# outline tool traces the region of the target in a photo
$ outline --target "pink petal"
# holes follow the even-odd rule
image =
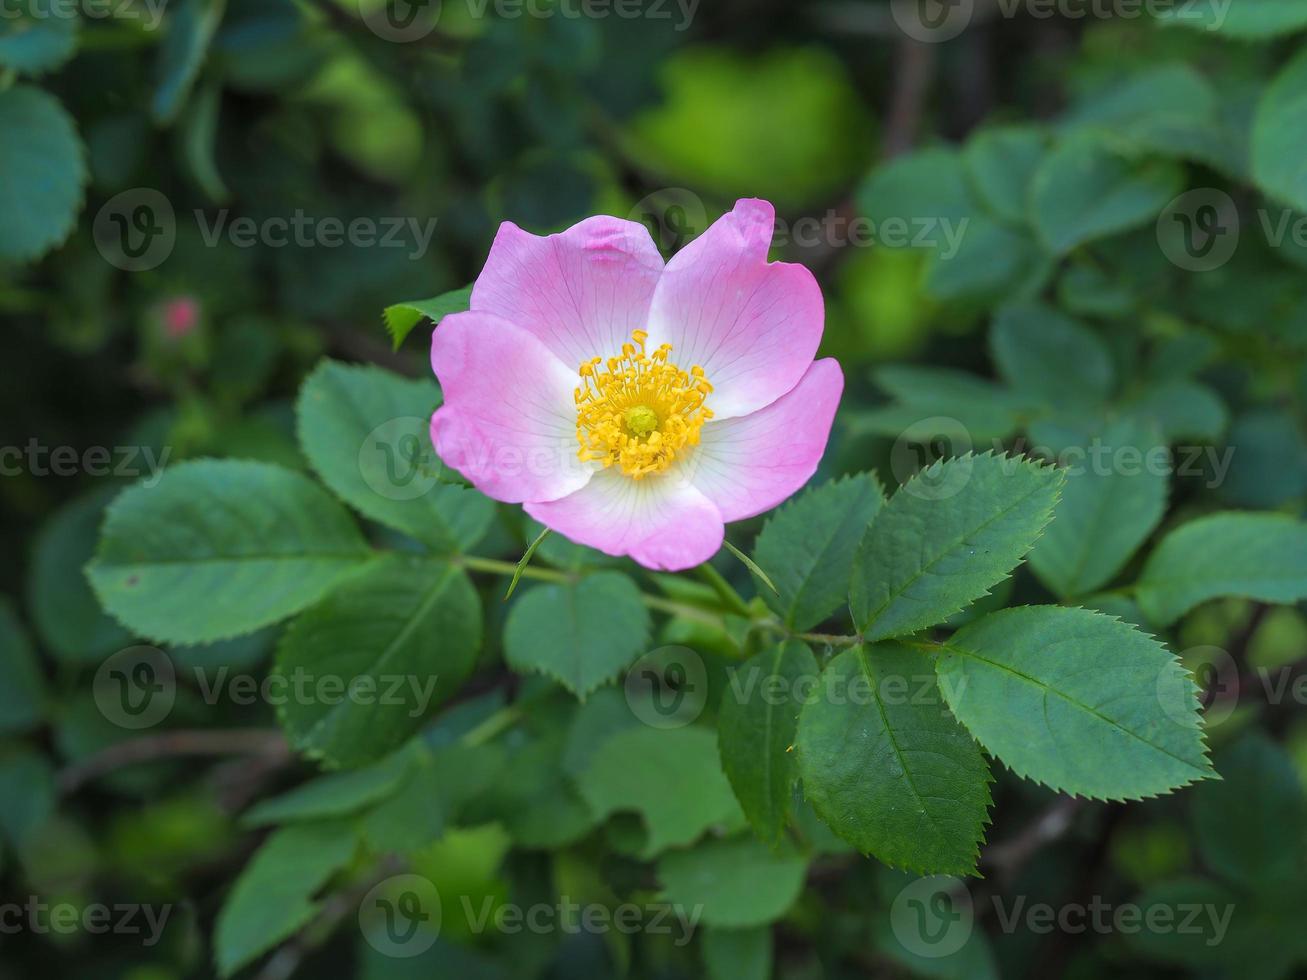
[[[586,359],[616,355],[635,329],[646,328],[652,295],[664,265],[647,229],[639,223],[598,215],[584,220],[561,233],[543,237],[528,233],[510,222],[502,223],[471,296],[471,308],[501,315],[536,336],[570,368],[575,369]]]
[[[843,374],[835,359],[823,359],[812,364],[797,385],[781,398],[758,412],[739,418],[708,422],[702,430],[700,447],[681,465],[681,473],[713,502],[726,522],[746,519],[773,508],[803,487],[814,473],[826,447],[834,416],[843,390]]]
[[[444,404],[432,417],[432,440],[441,459],[464,475],[479,491],[503,502],[556,499],[583,487],[594,469],[578,460],[574,392],[580,378],[532,335],[494,314],[472,311],[446,316],[433,333],[431,363],[443,390]]]
[[[801,265],[767,262],[775,211],[765,200],[743,200],[670,260],[654,292],[649,320],[650,349],[664,342],[672,344],[671,360],[684,369],[701,364],[714,390],[707,403],[719,419],[744,415],[770,404],[794,386],[811,363],[823,332],[824,310],[821,292],[811,273]]]
[[[720,549],[724,535],[723,520],[714,506],[695,488],[667,473],[634,480],[611,468],[597,472],[585,487],[559,500],[525,503],[525,510],[535,519],[575,541],[612,555],[629,555],[645,567],[674,571],[689,568],[708,560]]]

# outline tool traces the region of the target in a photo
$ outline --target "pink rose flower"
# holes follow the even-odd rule
[[[799,264],[767,262],[775,211],[765,200],[744,200],[665,264],[644,225],[601,215],[587,219],[558,234],[539,238],[507,222],[501,226],[471,296],[470,311],[447,316],[433,333],[432,364],[445,398],[431,420],[431,436],[439,456],[488,497],[523,505],[530,516],[574,541],[655,569],[681,570],[709,560],[721,547],[725,524],[773,509],[809,481],[824,451],[843,386],[842,370],[833,358],[813,362],[825,321],[822,294],[812,274]]]

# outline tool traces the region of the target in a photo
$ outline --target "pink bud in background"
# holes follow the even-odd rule
[[[163,326],[166,336],[173,339],[181,339],[191,334],[199,323],[201,309],[199,301],[191,296],[180,296],[164,302],[161,309]]]

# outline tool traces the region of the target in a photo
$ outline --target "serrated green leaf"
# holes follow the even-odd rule
[[[1216,755],[1216,768],[1222,778],[1220,782],[1208,782],[1195,787],[1192,811],[1197,843],[1206,867],[1227,881],[1243,884],[1256,891],[1299,876],[1305,852],[1301,828],[1307,825],[1307,800],[1293,760],[1282,748],[1261,733],[1251,732]]]
[[[1135,597],[1151,623],[1166,626],[1202,602],[1227,595],[1274,603],[1291,603],[1307,598],[1307,524],[1282,514],[1226,512],[1195,519],[1168,533],[1150,555],[1139,577]]]
[[[1307,130],[1307,51],[1303,51],[1288,63],[1262,94],[1255,116],[1252,138],[1252,169],[1255,183],[1269,195],[1299,210],[1307,210],[1307,150],[1304,143],[1304,134]]]
[[[1217,32],[1223,36],[1244,40],[1265,40],[1307,28],[1307,8],[1297,0],[1239,0],[1227,4],[1209,3],[1177,4],[1173,6],[1160,5],[1154,16],[1164,24],[1181,26],[1206,32]]]
[[[1098,404],[1110,395],[1114,381],[1114,370],[1110,354],[1094,333],[1081,323],[1044,304],[1031,302],[1007,305],[997,312],[989,337],[991,350],[1000,375],[1013,387],[1055,406],[1077,406]],[[1077,365],[1074,373],[1066,370],[1067,364]]]
[[[278,647],[273,676],[282,678],[292,692],[298,676],[308,678],[310,692],[319,692],[329,682],[336,693],[288,697],[279,708],[279,717],[293,746],[337,766],[352,767],[371,761],[400,746],[433,710],[455,692],[472,669],[482,641],[481,603],[468,577],[456,567],[440,560],[395,557],[376,564],[347,582],[291,623]]]
[[[71,58],[77,48],[79,18],[65,4],[55,9],[57,0],[20,0],[15,4],[10,0],[0,21],[0,69],[11,69],[22,74],[39,75],[57,68]]]
[[[504,629],[505,655],[515,670],[545,673],[582,698],[627,667],[648,644],[651,618],[633,581],[618,572],[599,572],[566,584],[538,585],[523,593],[510,610]]]
[[[441,401],[440,391],[431,380],[410,380],[377,368],[323,360],[301,387],[296,406],[299,443],[314,470],[334,493],[365,516],[409,535],[444,554],[470,549],[484,536],[494,518],[494,503],[478,492],[440,481],[446,471],[435,453],[429,433],[430,416]]]
[[[44,712],[44,683],[31,640],[17,614],[14,604],[7,596],[0,595],[0,733],[17,732],[28,729],[40,721]]]
[[[701,909],[701,919],[706,925],[727,928],[745,928],[767,924],[783,916],[802,890],[808,862],[790,846],[777,852],[752,837],[709,840],[690,848],[670,851],[658,862],[657,875],[663,886],[663,899],[682,909]]]
[[[1031,185],[1031,208],[1036,228],[1045,245],[1056,254],[1064,254],[1079,246],[1144,224],[1156,216],[1183,188],[1183,169],[1172,161],[1128,158],[1112,149],[1098,135],[1080,134],[1061,141],[1043,158]]]
[[[1030,548],[1052,513],[1063,477],[1060,471],[1026,460],[988,454],[937,461],[902,486],[876,516],[861,543],[855,565],[849,600],[859,632],[869,641],[908,634],[943,621],[1005,578]]]
[[[312,898],[333,874],[349,862],[356,849],[356,840],[348,826],[334,822],[321,822],[285,827],[269,837],[239,875],[218,916],[214,933],[215,960],[220,975],[227,978],[310,921],[321,906]]]
[[[694,725],[681,728],[663,729],[641,726],[618,731],[596,749],[586,770],[577,778],[578,788],[597,818],[630,811],[640,814],[647,833],[640,853],[647,859],[668,848],[690,844],[711,827],[743,827],[744,820],[729,784],[720,767],[714,732]]]
[[[988,766],[974,741],[946,710],[934,685],[930,660],[896,643],[848,649],[831,661],[800,717],[797,746],[804,793],[820,817],[843,839],[888,865],[924,873],[974,874],[990,801]]]
[[[169,468],[152,487],[141,483],[125,491],[109,507],[97,556],[87,567],[87,576],[102,605],[137,634],[165,642],[203,643],[248,633],[302,610],[363,566],[373,556],[347,513],[324,490],[301,474],[274,465],[234,460],[196,460]]]
[[[84,149],[73,121],[56,98],[41,90],[30,86],[17,86],[0,92],[0,131],[7,135],[0,143],[0,215],[0,261],[22,261],[37,258],[69,236],[82,205],[83,187],[87,178]]]
[[[1200,726],[1196,685],[1174,656],[1154,638],[1106,615],[1079,608],[1036,606],[1000,610],[962,629],[941,646],[936,666],[941,690],[955,716],[990,752],[1018,774],[1060,791],[1101,799],[1135,799],[1164,793],[1212,775]]]
[[[1083,596],[1109,583],[1156,527],[1165,512],[1168,492],[1169,454],[1153,429],[1127,418],[1108,427],[1100,439],[1079,448],[1077,453],[1060,452],[1070,471],[1052,521],[1028,557],[1033,572],[1058,597]]]
[[[757,539],[754,550],[759,566],[769,570],[779,594],[763,591],[763,599],[791,629],[806,631],[824,620],[844,602],[857,546],[868,523],[884,503],[883,491],[873,474],[861,474],[809,489],[771,515]]]
[[[708,980],[770,980],[772,975],[773,955],[771,929],[766,927],[728,929],[708,927],[704,930],[701,950]]]
[[[398,350],[411,331],[425,319],[431,321],[433,328],[448,314],[469,310],[472,284],[460,289],[450,291],[429,299],[401,302],[387,307],[383,315],[386,328],[391,336],[394,350]]]
[[[758,836],[772,845],[780,839],[786,824],[797,772],[793,749],[802,697],[819,674],[818,662],[804,643],[788,641],[760,653],[733,672],[724,691],[718,722],[718,739],[722,765],[743,810]]]

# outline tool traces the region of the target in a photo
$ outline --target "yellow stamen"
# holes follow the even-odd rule
[[[636,479],[667,469],[684,447],[698,445],[702,424],[713,416],[703,403],[713,389],[699,365],[686,372],[670,362],[671,344],[663,344],[654,352],[646,353],[647,332],[638,329],[632,333],[633,343],[623,344],[620,357],[610,358],[595,357],[579,366],[582,385],[576,389],[578,454],[581,460],[601,462],[605,468],[617,464],[623,473]]]

